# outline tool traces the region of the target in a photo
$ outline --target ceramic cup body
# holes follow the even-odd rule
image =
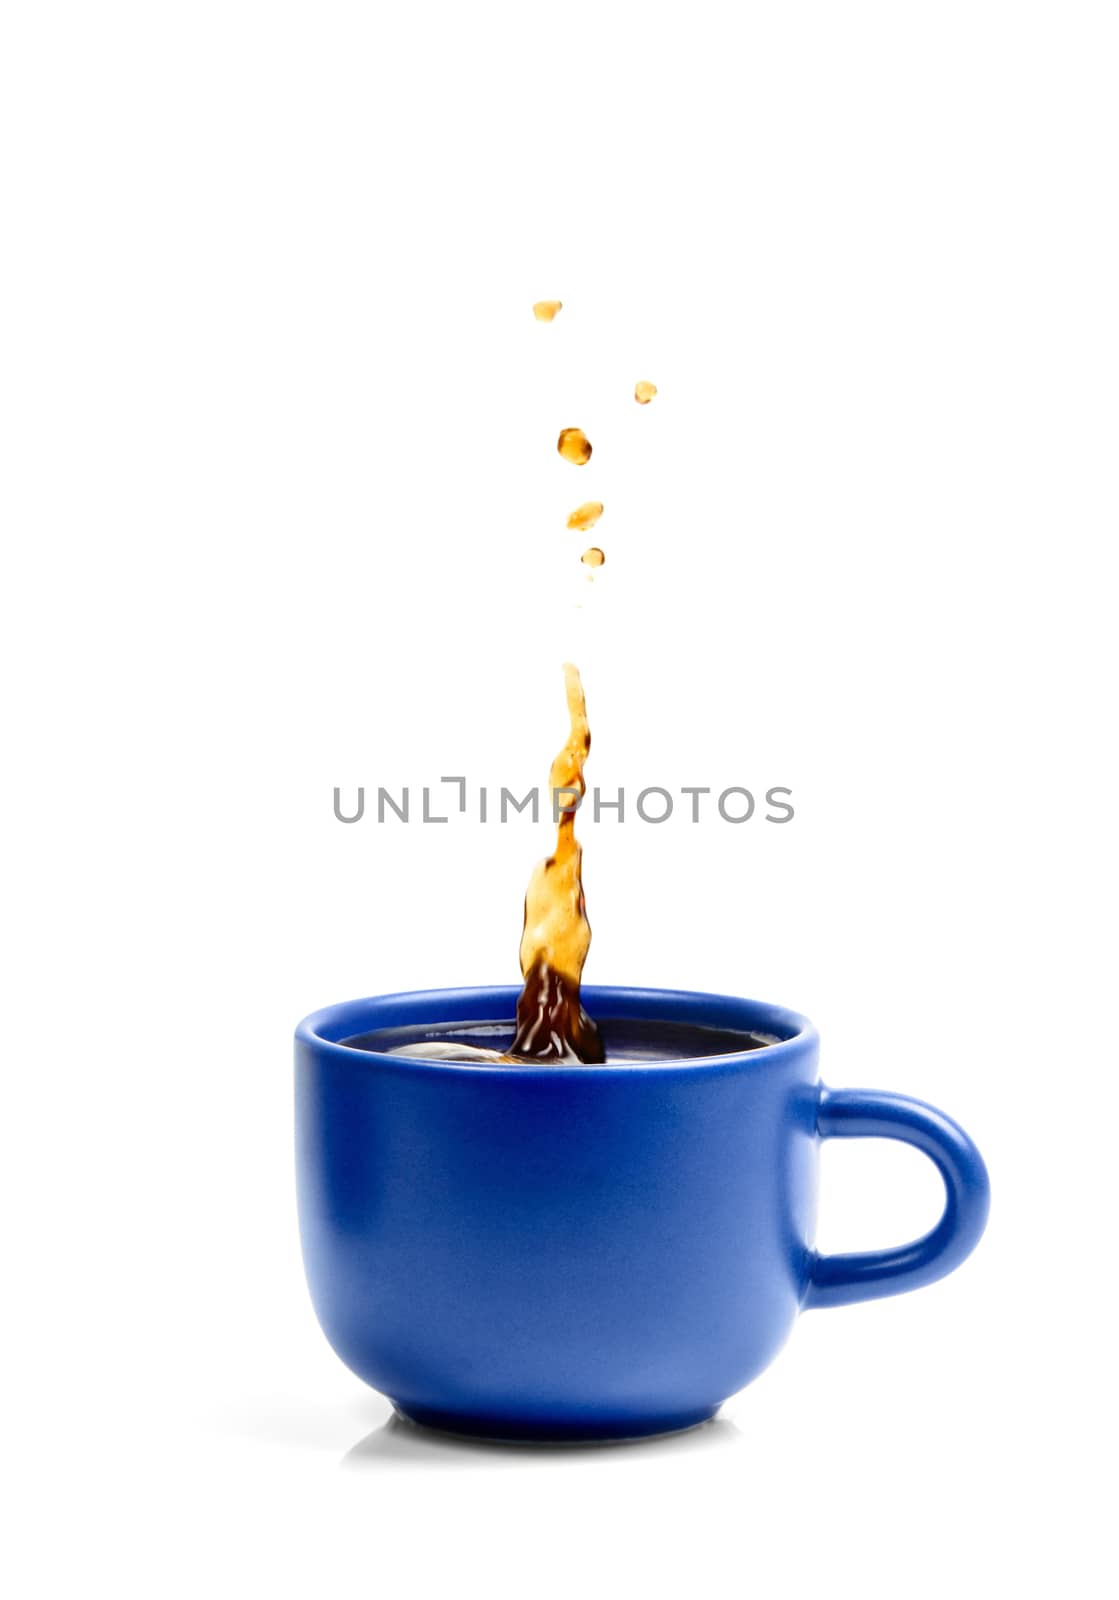
[[[899,1292],[948,1272],[974,1246],[986,1218],[987,1178],[977,1151],[953,1122],[918,1102],[864,1091],[827,1092],[818,1082],[818,1038],[810,1022],[785,1009],[740,999],[678,992],[587,987],[584,1003],[598,1018],[642,1018],[764,1032],[780,1043],[740,1055],[654,1064],[571,1067],[431,1063],[351,1049],[340,1041],[384,1027],[513,1017],[515,988],[431,991],[350,1002],[318,1012],[301,1023],[296,1036],[297,1174],[303,1252],[312,1299],[324,1333],[343,1361],[405,1414],[430,1425],[502,1438],[579,1439],[630,1437],[685,1428],[707,1418],[774,1359],[802,1307]],[[939,1228],[904,1250],[819,1258],[813,1248],[820,1138],[874,1132],[915,1143],[936,1161],[946,1179],[947,1203]]]

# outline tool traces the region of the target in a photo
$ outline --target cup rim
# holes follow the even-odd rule
[[[353,1066],[366,1065],[424,1074],[485,1074],[505,1079],[568,1076],[584,1079],[590,1074],[609,1075],[672,1071],[705,1072],[780,1064],[819,1042],[817,1032],[810,1019],[781,1005],[711,992],[622,985],[583,985],[582,996],[588,1011],[604,1019],[693,1021],[696,1025],[777,1033],[777,1042],[747,1051],[649,1061],[587,1064],[460,1062],[426,1060],[420,1057],[394,1055],[351,1046],[342,1041],[375,1030],[381,1010],[420,1012],[402,1022],[484,1022],[513,1015],[521,985],[455,987],[404,991],[340,1002],[309,1014],[296,1026],[296,1041]],[[402,1026],[399,1016],[393,1021],[380,1021],[380,1026]]]

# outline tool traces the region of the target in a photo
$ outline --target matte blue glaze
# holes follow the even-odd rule
[[[356,1001],[324,1009],[301,1022],[296,1035],[296,1107],[300,1228],[308,1281],[319,1321],[339,1357],[408,1416],[439,1427],[506,1438],[614,1438],[659,1433],[700,1423],[769,1364],[804,1306],[839,1304],[917,1288],[954,1269],[979,1241],[988,1209],[988,1180],[980,1154],[956,1123],[920,1102],[870,1090],[826,1090],[817,1081],[818,1038],[809,1021],[781,1008],[740,999],[672,991],[587,987],[584,1003],[597,1018],[650,1018],[768,1033],[782,1042],[753,1052],[680,1062],[574,1067],[432,1063],[351,1049],[339,1041],[383,1027],[513,1017],[518,990],[512,987],[419,992]],[[944,1176],[948,1203],[939,1225],[911,1246],[862,1254],[819,1257],[813,1249],[819,1140],[868,1135],[901,1139],[928,1153]]]

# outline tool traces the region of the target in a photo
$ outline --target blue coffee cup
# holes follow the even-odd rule
[[[801,1311],[900,1293],[931,1283],[960,1265],[983,1233],[989,1205],[988,1175],[976,1146],[950,1117],[916,1100],[870,1089],[828,1089],[818,1081],[818,1037],[810,1021],[783,1008],[738,998],[678,991],[586,987],[585,1005],[599,1019],[658,1021],[762,1033],[778,1042],[744,1053],[656,1063],[570,1066],[432,1062],[356,1049],[343,1042],[377,1029],[513,1018],[518,989],[498,987],[407,993],[342,1003],[306,1017],[295,1034],[299,1223],[311,1297],[325,1335],[342,1360],[408,1418],[440,1429],[506,1439],[612,1439],[672,1432],[704,1421],[770,1364]],[[824,1138],[898,1139],[923,1151],[938,1167],[947,1192],[944,1213],[931,1232],[901,1248],[825,1256],[813,1250],[819,1148]]]

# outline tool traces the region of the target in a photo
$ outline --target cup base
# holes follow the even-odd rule
[[[557,1445],[564,1444],[626,1443],[675,1435],[700,1426],[714,1417],[720,1407],[716,1406],[681,1415],[656,1416],[643,1419],[631,1417],[609,1419],[553,1420],[544,1419],[520,1421],[506,1417],[469,1416],[394,1402],[394,1410],[403,1420],[431,1431],[456,1437],[482,1439],[492,1443]]]

